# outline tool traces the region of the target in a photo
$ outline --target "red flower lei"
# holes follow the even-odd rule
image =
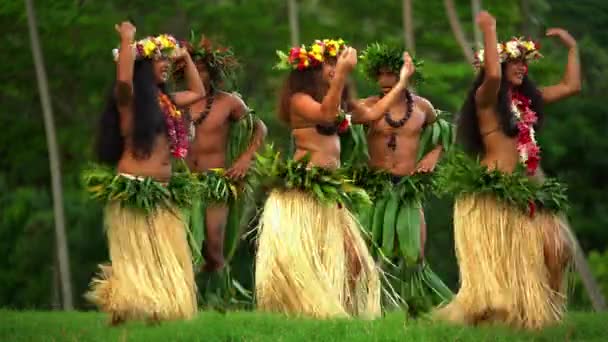
[[[170,146],[170,151],[175,158],[181,159],[185,158],[188,152],[188,134],[182,118],[181,113],[176,107],[169,97],[169,96],[160,91],[158,99],[160,107],[164,114]]]
[[[534,126],[538,119],[536,113],[530,108],[531,102],[529,98],[518,92],[512,92],[512,109],[517,119],[518,134],[517,139],[518,146],[517,147],[520,157],[520,161],[525,165],[528,175],[533,175],[535,174],[540,162],[540,148],[536,142]]]
[[[351,124],[351,119],[350,114],[346,114],[345,112],[341,111],[338,116],[337,119],[337,130],[338,134],[344,134],[350,128]]]

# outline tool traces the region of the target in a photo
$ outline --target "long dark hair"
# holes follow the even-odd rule
[[[328,90],[328,85],[322,80],[322,66],[300,70],[292,70],[284,82],[279,94],[278,113],[279,119],[286,124],[290,124],[290,105],[291,97],[296,93],[302,93],[307,94],[313,98],[316,102],[322,102]],[[341,103],[342,109],[348,112],[352,109],[352,103],[354,96],[354,90],[349,80],[344,84],[344,89],[341,95]]]
[[[135,61],[133,79],[133,112],[131,136],[131,141],[135,159],[147,159],[152,152],[157,135],[165,131],[164,115],[161,110],[158,99],[158,91],[166,92],[165,85],[157,85],[154,74],[153,61],[149,59]],[[98,161],[110,165],[115,165],[120,159],[124,150],[124,138],[121,131],[120,120],[116,95],[116,81],[107,97],[105,108],[100,118],[96,143],[96,153]]]
[[[322,79],[322,66],[317,66],[304,69],[305,70],[292,70],[289,74],[284,82],[279,95],[278,112],[278,116],[281,121],[288,124],[290,123],[290,105],[291,97],[296,93],[302,93],[310,95],[314,99],[319,102],[321,102],[326,92],[327,88]]]
[[[485,72],[482,68],[473,83],[471,88],[457,118],[457,141],[464,149],[468,153],[472,155],[481,155],[485,152],[476,111],[476,104],[475,97],[477,90],[483,82],[485,76]],[[506,72],[506,62],[501,65],[503,75],[498,95],[498,99],[496,111],[499,117],[499,122],[500,128],[504,134],[510,137],[514,137],[518,134],[518,130],[514,115],[511,110],[511,99],[509,93],[509,84],[505,76]],[[526,75],[524,77],[521,85],[513,89],[519,92],[531,100],[531,109],[536,112],[538,119],[535,129],[540,129],[544,118],[542,95],[532,80]]]

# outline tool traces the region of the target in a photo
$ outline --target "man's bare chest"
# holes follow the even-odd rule
[[[231,108],[225,103],[220,102],[218,103],[213,103],[210,107],[209,105],[196,107],[192,108],[190,113],[192,121],[197,133],[202,132],[206,133],[213,132],[217,133],[228,128],[230,121]]]
[[[386,113],[378,120],[372,123],[369,128],[369,132],[371,136],[401,136],[405,137],[412,136],[419,136],[425,124],[425,115],[419,110],[413,110],[411,115],[407,118],[404,112],[399,114]]]

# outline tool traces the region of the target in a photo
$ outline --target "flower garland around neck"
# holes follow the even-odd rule
[[[517,120],[518,133],[517,140],[517,147],[520,159],[520,160],[526,167],[527,175],[534,175],[539,166],[540,160],[540,148],[536,140],[534,125],[538,122],[537,114],[530,108],[531,104],[531,100],[524,95],[518,92],[512,92],[512,110]]]
[[[169,97],[169,96],[162,92],[159,92],[158,98],[160,107],[165,116],[165,120],[170,146],[170,151],[175,158],[181,159],[185,158],[188,152],[188,133],[184,124],[182,114],[176,107]]]

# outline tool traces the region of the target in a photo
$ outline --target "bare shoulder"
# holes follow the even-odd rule
[[[308,121],[318,121],[320,116],[322,115],[322,110],[321,108],[322,104],[317,101],[311,96],[305,93],[295,93],[290,97],[289,102],[289,112],[291,113],[292,117],[295,116],[302,118]]]
[[[298,92],[293,94],[290,99],[290,102],[292,106],[297,106],[306,105],[310,103],[312,101],[316,102],[313,98],[313,97],[305,93]]]
[[[224,95],[227,101],[229,101],[232,106],[232,108],[245,108],[247,107],[241,95],[235,92],[232,93],[222,92]]]
[[[239,120],[248,112],[248,108],[239,93],[231,93],[223,91],[219,91],[218,94],[220,102],[224,104],[224,108],[228,111],[229,115],[232,120]]]
[[[376,95],[375,96],[371,96],[363,99],[361,101],[362,104],[369,107],[370,106],[372,106],[377,103],[380,99],[380,97]]]
[[[420,108],[421,110],[425,112],[434,111],[434,108],[431,102],[427,99],[423,97],[417,95],[413,95],[414,104]]]
[[[215,91],[213,95],[213,96],[217,102],[231,102],[232,100],[232,94],[229,93],[224,91]]]

